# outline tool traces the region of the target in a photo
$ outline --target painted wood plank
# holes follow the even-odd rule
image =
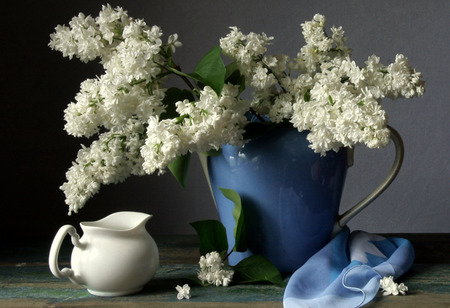
[[[168,264],[161,266],[153,280],[146,285],[143,291],[135,295],[113,298],[101,298],[90,295],[86,290],[63,279],[54,278],[45,266],[15,267],[0,267],[0,307],[19,306],[30,301],[36,304],[54,307],[100,305],[122,305],[130,307],[152,303],[160,303],[177,305],[175,286],[187,282],[185,278],[196,273],[197,265]],[[395,296],[384,297],[380,295],[367,307],[389,307],[401,305],[411,305],[422,304],[428,307],[450,306],[450,265],[434,265],[414,265],[413,269],[400,280],[408,286],[410,290],[406,296]],[[228,287],[202,287],[191,284],[192,299],[181,301],[190,305],[196,303],[197,307],[216,307],[215,303],[221,303],[220,307],[232,307],[237,303],[257,304],[262,307],[276,307],[281,303],[284,290],[278,287],[266,284],[259,284],[239,285]]]
[[[265,284],[240,285],[227,287],[201,287],[190,283],[192,296],[190,300],[177,301],[175,286],[187,283],[186,277],[196,274],[198,257],[198,239],[194,236],[164,236],[156,239],[160,249],[161,265],[154,279],[147,284],[142,292],[134,295],[114,298],[104,298],[92,296],[83,288],[75,285],[66,280],[53,277],[47,266],[48,243],[38,243],[2,253],[0,263],[0,307],[167,307],[263,307],[282,307],[283,288]],[[424,235],[418,235],[412,238],[418,257],[426,264],[415,264],[411,270],[399,280],[409,287],[408,295],[383,297],[381,293],[366,307],[450,307],[450,262],[448,262],[448,236],[444,235],[429,239]],[[69,264],[71,246],[67,245],[63,250],[60,259],[61,267]],[[433,255],[435,251],[445,252],[436,258],[425,256]]]

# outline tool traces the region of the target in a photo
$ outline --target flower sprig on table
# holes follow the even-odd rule
[[[199,263],[200,269],[197,275],[198,279],[203,283],[211,284],[217,286],[228,286],[232,279],[234,274],[234,270],[227,270],[224,266],[223,259],[217,251],[212,251],[201,257]]]
[[[184,286],[177,285],[176,288],[175,288],[178,293],[177,294],[177,298],[178,300],[189,299],[191,298],[190,290],[190,286],[187,284],[182,285]]]
[[[393,295],[396,296],[400,294],[405,295],[408,290],[408,287],[402,283],[399,284],[394,282],[393,276],[389,276],[387,277],[383,277],[380,281],[380,288],[382,292],[383,290],[383,296]]]
[[[235,221],[235,226],[233,230],[234,245],[229,245],[225,228],[221,222],[216,220],[204,220],[191,223],[191,225],[196,231],[200,240],[200,244],[199,251],[201,256],[199,263],[200,269],[193,280],[202,285],[228,286],[232,282],[236,284],[240,284],[261,282],[270,283],[282,287],[286,285],[281,274],[269,259],[261,255],[253,254],[245,258],[235,265],[225,265],[224,262],[231,253],[238,252],[245,252],[248,250],[244,215],[242,208],[242,201],[240,195],[232,189],[220,188],[222,194],[233,203],[233,217]]]
[[[162,30],[157,26],[148,26],[142,19],[133,19],[120,6],[114,9],[106,4],[96,18],[81,13],[70,21],[69,26],[57,26],[48,45],[71,59],[75,57],[86,63],[98,58],[105,71],[100,77],[84,80],[74,101],[65,109],[66,131],[76,137],[99,136],[88,147],[82,146],[73,165],[66,174],[67,180],[61,187],[65,194],[70,213],[76,212],[105,184],[121,182],[131,175],[162,173],[168,167],[181,183],[185,184],[186,167],[191,153],[218,150],[225,144],[242,145],[254,133],[256,125],[249,120],[251,114],[261,122],[259,126],[286,125],[307,131],[311,149],[323,155],[328,151],[363,143],[372,148],[385,146],[390,140],[386,115],[380,104],[383,98],[415,97],[424,94],[424,84],[419,73],[411,68],[405,55],[397,55],[394,63],[384,66],[376,55],[370,56],[361,69],[351,58],[351,50],[345,44],[346,39],[342,28],[332,27],[330,36],[325,31],[325,17],[319,14],[301,25],[306,43],[293,58],[283,54],[268,55],[268,48],[274,37],[254,33],[244,34],[236,27],[202,58],[192,73],[186,75],[174,61],[173,55],[180,45],[177,34],[170,35],[164,44]],[[166,88],[166,79],[174,75],[186,81],[186,88]],[[251,92],[251,99],[243,99],[240,94],[246,89]],[[231,58],[233,62],[225,66],[220,53]]]

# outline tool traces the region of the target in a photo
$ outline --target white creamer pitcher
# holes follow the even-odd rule
[[[61,278],[69,278],[73,283],[86,287],[91,294],[99,296],[119,296],[139,292],[148,281],[154,276],[159,265],[159,253],[155,242],[146,229],[145,224],[152,215],[136,212],[117,212],[97,221],[79,223],[84,233],[81,239],[72,225],[63,225],[57,233],[51,246],[49,257],[49,267],[54,276]],[[66,234],[70,235],[74,247],[71,257],[71,268],[64,268],[59,271],[58,262],[59,250]]]

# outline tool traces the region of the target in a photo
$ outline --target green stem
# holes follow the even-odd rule
[[[228,258],[234,250],[234,248],[232,249],[224,256],[222,260],[224,261],[228,259]]]
[[[181,71],[181,67],[177,65],[173,66],[175,67],[169,67],[171,71],[181,78],[188,86],[193,92],[195,88],[194,86],[187,77],[189,76]]]
[[[281,85],[281,81],[277,75],[273,73],[272,69],[263,61],[263,56],[261,55],[260,54],[257,58],[257,62],[258,60],[262,63],[263,67],[267,69],[269,74],[272,74],[274,76],[278,83],[280,87],[283,92],[283,93],[287,93],[287,90]]]

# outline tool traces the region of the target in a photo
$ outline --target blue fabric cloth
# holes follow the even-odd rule
[[[380,279],[386,276],[393,276],[395,280],[410,269],[414,260],[414,250],[409,240],[398,238],[385,238],[381,236],[361,231],[350,232],[346,226],[328,244],[312,257],[292,275],[285,290],[283,302],[284,308],[311,307],[324,307],[328,308],[335,307],[359,307],[371,301],[379,291]]]

